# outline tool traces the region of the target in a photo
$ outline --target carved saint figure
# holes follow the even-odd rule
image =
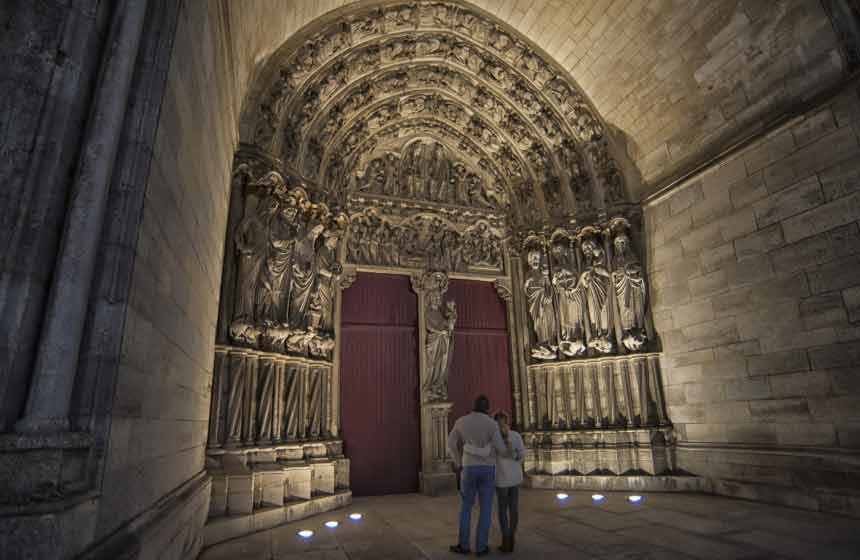
[[[277,201],[273,197],[266,195],[257,201],[256,208],[240,222],[235,237],[235,245],[239,254],[238,261],[238,277],[236,293],[236,306],[234,314],[234,322],[250,325],[255,322],[255,300],[258,289],[262,267],[266,257],[269,239],[268,234],[269,222],[278,209]]]
[[[449,181],[449,162],[445,153],[444,147],[440,144],[436,144],[433,150],[432,176],[431,189],[431,198],[436,201],[442,202],[446,202],[449,197],[448,193]]]
[[[428,294],[428,306],[426,318],[426,337],[425,348],[427,373],[424,385],[424,402],[446,400],[448,395],[448,377],[452,355],[454,326],[456,322],[457,316],[455,301],[447,301],[445,314],[441,311],[442,301],[442,295],[440,291],[434,290]]]
[[[333,332],[333,325],[334,283],[342,271],[336,255],[339,238],[337,232],[329,231],[324,233],[324,241],[316,256],[316,284],[311,301],[308,324],[310,329],[326,332]]]
[[[529,312],[535,337],[535,343],[532,348],[531,355],[535,358],[544,360],[556,358],[557,347],[554,343],[557,331],[555,313],[553,306],[553,291],[548,267],[541,265],[541,253],[535,249],[528,253],[527,260],[530,269],[524,282],[524,289],[527,299]]]
[[[630,248],[630,240],[627,234],[622,232],[617,234],[613,241],[614,249],[612,278],[618,303],[623,334],[622,342],[627,349],[633,351],[639,350],[645,342],[645,300],[646,288],[641,266]]]
[[[314,281],[314,268],[315,246],[316,240],[324,228],[323,224],[315,224],[308,233],[296,242],[295,251],[291,268],[291,280],[289,290],[289,324],[291,328],[301,329],[305,328],[306,313]]]
[[[608,310],[608,299],[610,279],[610,275],[605,265],[605,254],[598,242],[593,239],[587,239],[582,242],[582,251],[587,263],[587,267],[580,277],[580,284],[585,291],[591,335],[588,345],[601,353],[607,353],[612,351],[613,347],[610,337],[610,322]]]
[[[287,323],[286,311],[285,307],[287,294],[290,287],[290,268],[295,244],[300,228],[296,221],[298,210],[294,199],[290,198],[279,210],[270,222],[268,252],[257,297],[257,314],[258,320],[268,327],[276,327]]]
[[[576,275],[565,262],[553,275],[552,282],[557,294],[559,310],[559,323],[561,339],[559,345],[561,352],[567,356],[574,357],[580,355],[586,351],[584,327],[585,293],[577,284],[578,279]]]

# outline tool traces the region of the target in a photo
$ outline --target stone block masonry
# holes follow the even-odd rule
[[[808,508],[860,515],[855,488],[847,481],[860,474],[851,458],[860,445],[860,270],[858,231],[860,216],[860,98],[855,84],[832,100],[763,137],[645,208],[655,327],[663,339],[666,405],[679,435],[678,467],[714,479],[716,491],[745,497],[781,501]]]

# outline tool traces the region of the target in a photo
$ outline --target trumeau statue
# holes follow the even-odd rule
[[[549,266],[542,265],[541,252],[537,250],[528,251],[527,260],[529,270],[524,281],[524,289],[536,343],[532,347],[531,354],[534,358],[544,360],[556,358],[558,346],[556,343],[557,327],[555,312],[553,304],[553,289],[549,274]]]
[[[453,352],[453,334],[457,316],[456,305],[453,300],[446,302],[444,312],[442,308],[442,296],[447,286],[447,277],[440,273],[432,273],[433,276],[439,278],[438,286],[432,287],[427,294],[427,306],[425,318],[426,335],[425,348],[426,377],[423,387],[423,402],[446,401],[448,397],[448,378]]]
[[[646,339],[645,322],[645,303],[646,287],[641,265],[630,248],[630,238],[626,232],[618,232],[613,239],[614,254],[613,259],[613,270],[612,277],[619,307],[620,320],[623,333],[622,342],[629,351],[637,351],[642,347]]]
[[[334,347],[332,318],[333,296],[332,277],[340,272],[334,256],[336,244],[346,223],[346,216],[333,217],[326,204],[312,204],[304,188],[297,186],[289,188],[278,172],[268,172],[261,180],[249,182],[243,192],[245,213],[239,220],[234,237],[237,265],[233,316],[229,327],[230,338],[234,344],[279,353],[294,354],[327,360],[331,359]]]

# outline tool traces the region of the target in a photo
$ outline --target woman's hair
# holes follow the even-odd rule
[[[498,421],[503,418],[504,418],[507,423],[510,419],[507,413],[503,411],[498,411],[494,416],[494,420]]]

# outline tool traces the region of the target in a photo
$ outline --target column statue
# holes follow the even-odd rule
[[[611,325],[608,310],[608,297],[610,286],[610,275],[605,264],[605,254],[601,246],[596,240],[589,238],[583,241],[581,246],[587,265],[586,269],[580,277],[580,283],[586,294],[587,313],[591,331],[588,346],[603,354],[611,352],[614,348],[611,339]]]
[[[541,265],[541,253],[537,250],[530,250],[527,256],[527,262],[530,269],[526,276],[523,287],[527,298],[529,314],[531,318],[533,331],[535,335],[535,342],[531,350],[532,357],[542,360],[548,360],[556,358],[558,346],[554,343],[557,331],[555,312],[553,306],[553,288],[549,276],[549,268]]]
[[[637,351],[642,347],[646,339],[645,322],[645,303],[646,287],[641,265],[631,250],[629,237],[625,232],[620,232],[614,237],[613,242],[614,249],[612,278],[618,303],[622,329],[622,342],[629,351]]]

